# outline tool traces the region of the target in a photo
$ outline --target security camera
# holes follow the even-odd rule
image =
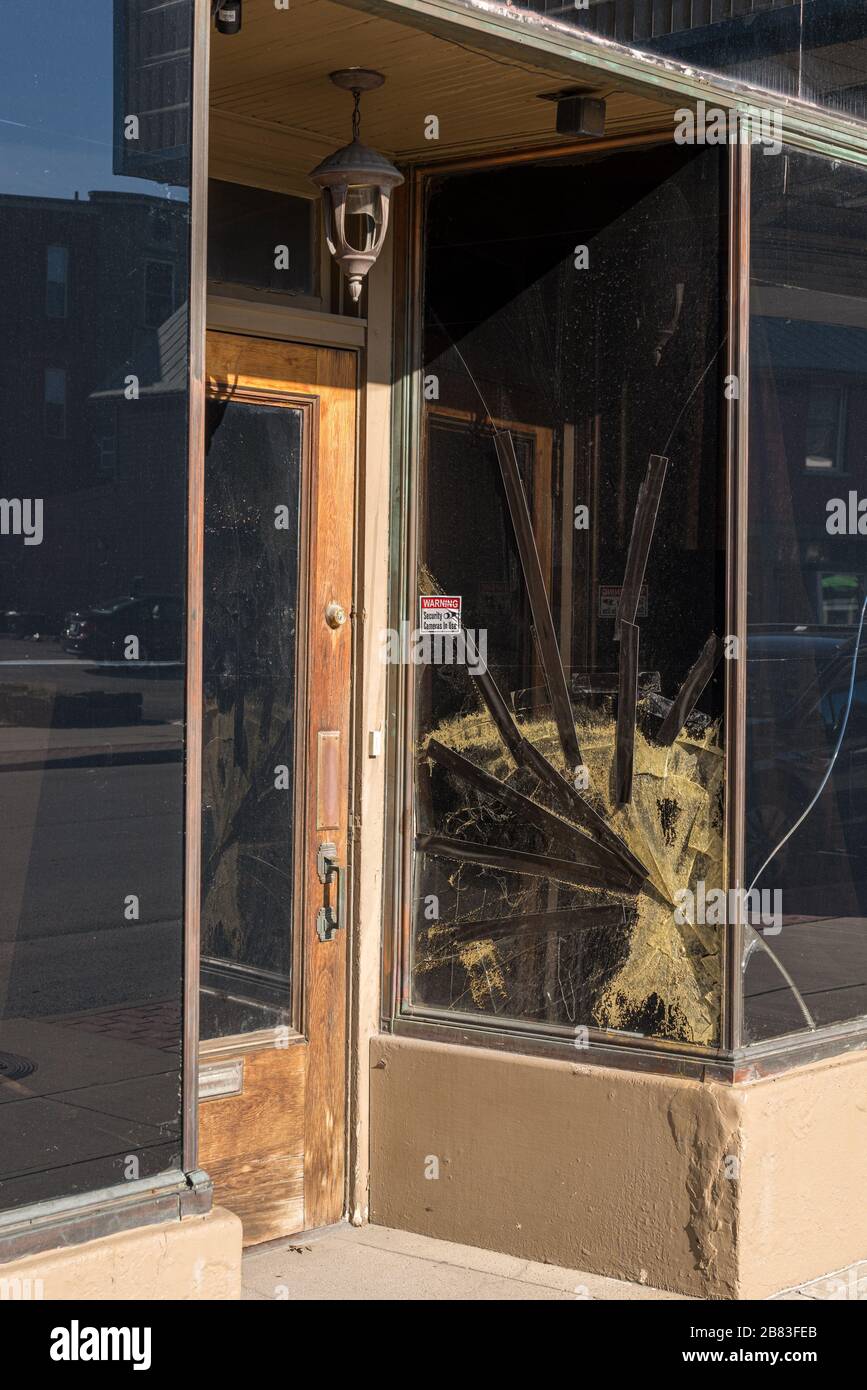
[[[233,35],[240,31],[242,23],[242,0],[216,0],[214,13],[215,27],[220,34]]]

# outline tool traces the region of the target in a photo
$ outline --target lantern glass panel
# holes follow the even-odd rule
[[[352,249],[361,252],[368,252],[375,243],[381,224],[381,201],[378,187],[374,185],[353,185],[347,188],[345,230],[347,242]]]

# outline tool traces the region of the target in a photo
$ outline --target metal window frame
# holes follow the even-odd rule
[[[748,459],[751,144],[742,135],[761,112],[782,113],[784,143],[807,152],[867,165],[867,125],[690,69],[678,64],[640,57],[606,41],[580,41],[569,31],[571,61],[597,65],[610,76],[627,76],[632,86],[639,66],[645,87],[677,99],[714,101],[734,115],[738,139],[728,145],[727,375],[737,377],[739,389],[724,415],[727,504],[726,600],[729,634],[739,638],[741,652],[746,632],[746,538]],[[393,665],[388,676],[389,736],[386,751],[384,929],[381,1027],[384,1032],[532,1055],[577,1058],[573,1031],[517,1020],[504,1021],[412,1005],[409,974],[414,800],[412,743],[415,683],[414,667]],[[413,167],[396,203],[394,234],[402,252],[403,275],[395,287],[392,488],[394,506],[390,536],[390,625],[395,628],[412,613],[418,539],[417,501],[421,451],[422,382],[421,331],[424,212],[427,179],[444,173],[522,163],[588,150],[587,140],[566,145],[474,158],[446,159]],[[743,926],[729,925],[724,938],[721,1037],[714,1049],[589,1029],[589,1046],[577,1055],[586,1063],[739,1082],[867,1046],[867,1018],[791,1034],[747,1046],[743,1034]],[[476,44],[502,49],[503,33],[512,28],[511,44],[522,42],[553,57],[561,74],[565,35],[542,33],[490,5],[482,12],[456,0],[339,0],[345,4],[447,34],[472,29]],[[746,663],[735,659],[726,667],[726,880],[731,888],[742,885],[744,853]],[[658,142],[660,132],[593,142],[594,151]]]
[[[194,0],[193,79],[190,128],[192,142],[190,260],[188,509],[187,534],[186,716],[184,896],[184,1002],[182,1100],[183,1165],[187,1174],[208,1181],[198,1170],[198,1084],[200,1009],[201,852],[203,708],[204,528],[207,275],[207,201],[211,0]]]

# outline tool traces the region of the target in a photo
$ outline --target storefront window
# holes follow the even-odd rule
[[[854,1019],[867,1013],[867,651],[863,629],[867,588],[867,461],[863,446],[867,411],[867,170],[786,148],[774,158],[757,151],[752,160],[751,313],[746,877],[776,908],[775,921],[760,932],[746,930],[745,1031],[749,1042]]]
[[[723,302],[725,255],[724,160],[717,149],[685,150],[672,145],[436,177],[428,185],[424,319],[424,406],[417,587],[406,658],[415,667],[416,808],[410,1006],[429,1015],[520,1022],[571,1034],[591,1029],[711,1047],[720,1043],[723,926],[706,920],[695,904],[724,881],[724,483],[721,442],[725,340]]]
[[[5,0],[0,176],[0,455],[3,461],[0,557],[0,1208],[7,1209],[154,1176],[181,1167],[181,1117],[185,539],[187,448],[190,0],[92,0],[80,7],[49,0]]]

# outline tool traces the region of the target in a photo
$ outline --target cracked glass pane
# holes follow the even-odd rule
[[[757,152],[753,158],[750,427],[746,881],[764,894],[769,922],[747,936],[745,1024],[748,1041],[858,1018],[867,1012],[867,655],[862,628],[867,588],[867,465],[863,445],[867,406],[867,170],[785,148],[778,158]]]
[[[721,884],[723,852],[723,685],[719,639],[724,630],[723,484],[720,429],[724,361],[722,160],[718,151],[667,146],[436,178],[430,188],[426,239],[424,460],[415,643],[417,769],[412,1000],[429,1010],[528,1021],[571,1032],[593,1028],[712,1046],[719,1038],[722,927],[678,914],[679,894]]]

